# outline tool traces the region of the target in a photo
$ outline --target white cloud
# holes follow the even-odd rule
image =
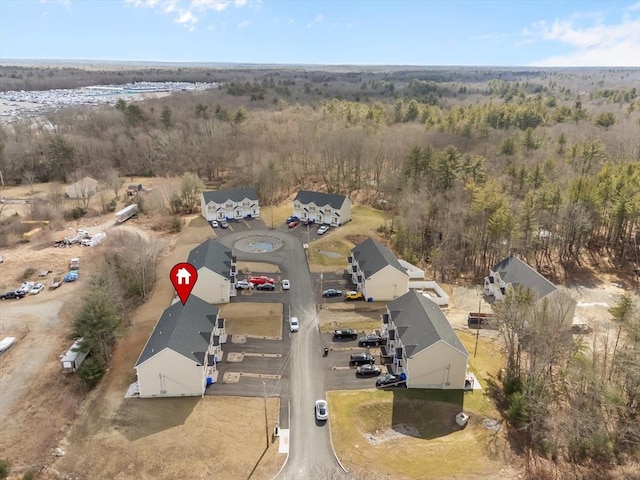
[[[535,61],[532,66],[640,66],[640,16],[628,15],[631,11],[640,10],[640,2],[628,8],[620,20],[614,23],[604,23],[598,14],[589,14],[575,15],[569,19],[557,19],[552,22],[542,21],[535,22],[529,27],[521,30],[525,40],[517,45],[545,42],[551,42],[569,49],[568,53],[554,55]]]
[[[225,0],[192,0],[191,4],[193,8],[198,9],[204,11],[209,10],[213,10],[217,12],[224,11],[232,2]]]
[[[198,18],[193,12],[205,16],[207,11],[222,12],[232,5],[238,8],[250,6],[260,7],[260,0],[124,0],[126,4],[131,5],[136,8],[147,8],[152,11],[174,16],[174,22],[185,26],[190,31],[194,31]],[[65,2],[70,0],[58,0]]]
[[[322,14],[318,14],[311,22],[307,24],[307,28],[310,28],[317,24],[321,23],[324,21],[324,17]]]
[[[241,29],[246,27],[251,23],[248,21],[244,21],[236,25],[238,26],[236,27]]]
[[[183,11],[178,17],[175,21],[176,23],[183,24],[193,24],[197,23],[198,19],[198,18],[193,15],[190,11]]]

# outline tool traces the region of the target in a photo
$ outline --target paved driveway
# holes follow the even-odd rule
[[[265,395],[270,396],[279,396],[282,392],[282,377],[287,367],[289,344],[289,336],[285,335],[282,340],[271,340],[248,338],[242,343],[234,343],[236,336],[232,340],[231,336],[223,346],[224,358],[217,366],[219,373],[217,383],[207,388],[206,395],[260,397]],[[242,374],[230,376],[237,379],[225,384],[225,374]]]
[[[334,340],[331,333],[321,333],[323,346],[327,346],[330,350],[329,354],[323,358],[322,367],[326,370],[327,390],[341,390],[374,388],[376,376],[363,378],[355,376],[356,366],[349,366],[350,355],[354,353],[367,351],[373,355],[376,361],[376,365],[381,368],[382,373],[386,373],[386,367],[380,364],[380,348],[372,348],[358,347],[357,340]]]
[[[326,371],[319,366],[328,359],[322,357],[322,341],[319,333],[315,293],[318,288],[311,276],[299,233],[302,229],[290,231],[280,230],[255,230],[256,235],[276,235],[282,242],[282,248],[266,253],[246,253],[233,248],[236,240],[241,237],[245,238],[253,220],[242,226],[233,225],[219,236],[220,242],[231,248],[239,261],[264,262],[278,265],[283,278],[291,280],[291,290],[284,292],[254,292],[246,297],[256,301],[261,298],[282,302],[284,307],[283,332],[289,333],[285,323],[290,315],[299,317],[301,330],[282,340],[282,356],[280,360],[249,361],[243,366],[237,368],[258,369],[265,372],[281,371],[280,379],[241,378],[234,388],[231,384],[221,385],[219,390],[230,392],[226,395],[242,395],[279,394],[281,399],[280,428],[289,430],[290,436],[288,461],[279,475],[278,479],[295,480],[318,477],[317,472],[330,468],[330,478],[343,478],[344,474],[339,468],[334,455],[328,424],[316,424],[312,409],[316,399],[326,398]],[[258,342],[248,342],[249,347],[254,348],[257,353],[277,348]],[[238,346],[228,342],[223,348],[226,356]],[[236,368],[226,361],[220,370]],[[246,298],[241,294],[239,301]]]
[[[228,220],[229,228],[225,229],[221,228],[222,227],[213,228],[218,238],[222,241],[223,238],[233,235],[234,233],[238,233],[256,231],[263,231],[268,229],[263,220],[259,218],[254,219],[246,219]]]

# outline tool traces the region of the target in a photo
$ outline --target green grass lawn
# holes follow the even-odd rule
[[[310,248],[310,263],[311,267],[339,267],[346,266],[346,258],[353,247],[365,239],[381,226],[390,221],[390,215],[385,212],[368,207],[358,205],[353,207],[352,212],[352,220],[343,226],[336,228],[331,228],[329,232],[323,237],[312,242]],[[341,257],[334,258],[321,254],[322,251],[339,253]]]
[[[485,429],[481,423],[484,418],[501,419],[485,390],[471,392],[434,390],[403,389],[394,391],[363,390],[329,392],[332,435],[336,452],[346,468],[356,474],[374,463],[380,479],[389,475],[395,479],[479,479],[496,472],[509,463],[511,452],[505,435]],[[470,370],[474,372],[485,388],[488,375],[494,375],[502,365],[500,351],[491,339],[479,338],[477,354],[473,359],[475,336],[465,332],[457,332],[471,355]],[[454,416],[464,410],[471,418],[464,430],[455,425]],[[413,430],[410,435],[399,425],[409,425]],[[368,440],[371,436],[378,440],[375,445]]]

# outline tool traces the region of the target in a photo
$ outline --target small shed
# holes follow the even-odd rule
[[[85,199],[93,197],[99,190],[99,182],[91,177],[85,177],[70,185],[66,189],[66,194],[68,198],[75,199]]]

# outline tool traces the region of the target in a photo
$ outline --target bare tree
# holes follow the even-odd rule
[[[139,296],[145,299],[157,280],[157,265],[159,258],[165,247],[164,241],[153,238],[146,238],[140,234],[124,230],[116,233],[111,241],[113,248],[111,254],[107,256],[107,261],[116,267],[122,280],[126,296]]]

